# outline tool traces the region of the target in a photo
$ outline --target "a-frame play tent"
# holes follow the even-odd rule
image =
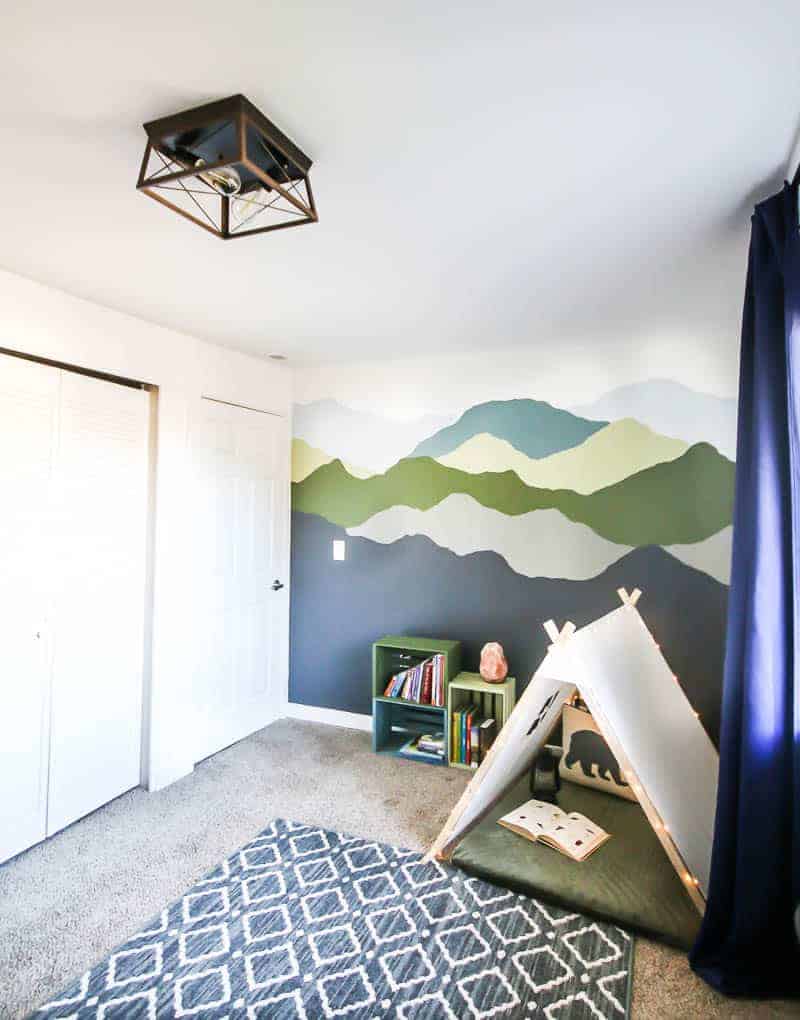
[[[619,589],[622,606],[580,629],[568,622],[559,632],[553,620],[543,624],[552,644],[515,708],[428,853],[428,857],[451,861],[488,879],[503,882],[503,854],[515,861],[507,885],[546,897],[550,873],[565,875],[566,889],[555,900],[590,912],[595,902],[593,888],[579,889],[580,883],[611,887],[637,881],[642,898],[650,891],[662,900],[682,900],[691,925],[673,919],[665,924],[663,936],[683,945],[691,943],[691,928],[703,913],[708,885],[718,778],[718,753],[636,607],[641,592]],[[638,800],[638,804],[593,791],[590,809],[585,811],[584,802],[566,808],[582,810],[602,826],[605,816],[596,816],[617,801],[608,830],[613,839],[580,865],[493,824],[501,803],[507,811],[529,798],[525,778],[561,716],[563,706],[579,692]],[[648,911],[635,903],[636,888],[626,890],[635,899],[615,918],[613,903],[598,900],[598,914],[633,924]],[[482,827],[484,860],[491,859],[489,870],[472,869],[470,853],[461,854],[459,848],[475,842]],[[646,865],[636,873],[634,842],[649,842]],[[617,854],[618,874],[602,874],[600,869]],[[625,834],[637,831],[646,835],[644,841],[629,835],[631,846],[625,846]],[[507,803],[511,788],[517,791],[516,805]],[[658,935],[658,921],[642,925]],[[661,870],[650,883],[651,865]],[[681,886],[696,909],[692,911]]]

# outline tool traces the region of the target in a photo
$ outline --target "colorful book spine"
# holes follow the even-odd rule
[[[481,726],[484,721],[484,717],[477,712],[471,716],[470,724],[469,743],[469,764],[473,769],[477,768],[482,760],[482,756],[480,736],[481,732]]]
[[[438,654],[435,658],[434,672],[435,680],[435,693],[434,704],[441,707],[445,705],[444,690],[444,655]]]
[[[425,661],[423,668],[423,674],[421,696],[421,702],[424,704],[431,704],[433,695],[433,659]]]
[[[426,704],[445,708],[446,700],[445,667],[445,655],[437,654],[421,662],[389,677],[383,692],[385,697],[395,697],[421,704]]]

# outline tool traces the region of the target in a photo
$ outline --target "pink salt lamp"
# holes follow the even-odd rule
[[[479,671],[482,678],[491,683],[503,683],[508,673],[508,666],[502,645],[496,642],[491,642],[484,645],[481,654]]]

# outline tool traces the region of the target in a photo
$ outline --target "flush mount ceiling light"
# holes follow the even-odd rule
[[[313,162],[243,95],[237,95],[144,124],[148,139],[136,188],[219,238],[230,239],[313,222],[318,219],[308,174]]]

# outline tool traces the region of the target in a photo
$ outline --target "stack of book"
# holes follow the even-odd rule
[[[444,763],[445,753],[445,741],[443,732],[439,731],[434,733],[420,735],[407,741],[397,753],[401,756],[414,760],[431,761],[438,763]]]
[[[474,769],[478,767],[485,757],[495,737],[497,728],[495,719],[485,717],[474,703],[453,712],[451,722],[452,745],[451,750],[451,761],[459,764],[466,765]]]
[[[390,677],[384,692],[385,697],[401,698],[408,701],[442,707],[445,703],[445,686],[444,677],[445,657],[440,653],[421,662]]]

